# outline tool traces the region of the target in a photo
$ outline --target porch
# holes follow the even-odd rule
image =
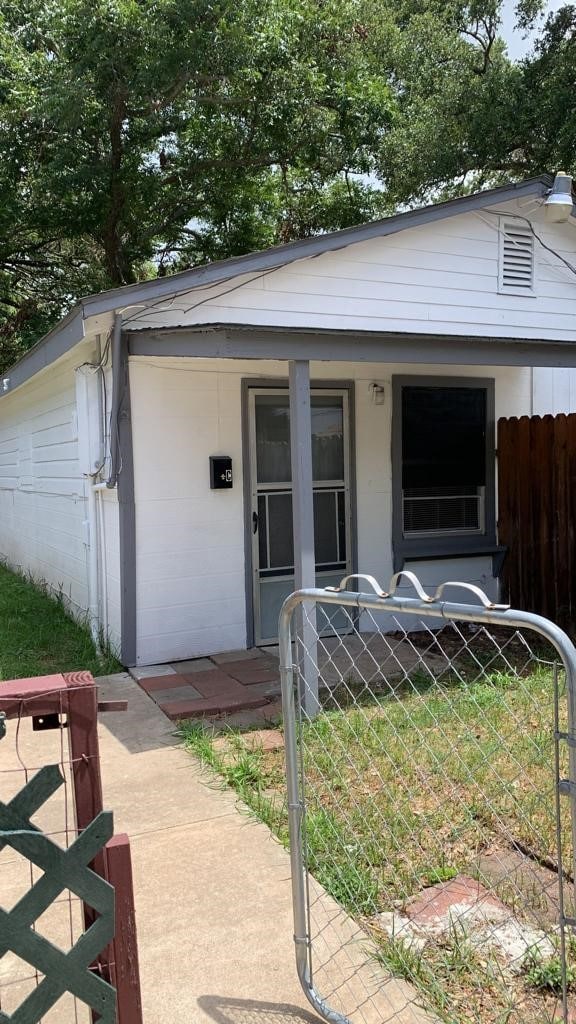
[[[230,652],[170,664],[146,666],[131,669],[131,675],[171,721],[191,719],[217,720],[224,717],[228,726],[259,728],[270,725],[280,718],[282,712],[278,646]],[[406,680],[412,673],[429,671],[436,675],[446,669],[446,660],[436,653],[414,645],[400,635],[383,636],[378,630],[357,635],[323,637],[317,648],[318,685],[320,694],[343,687],[351,692],[366,687],[376,691],[380,683],[386,681],[386,686]]]
[[[500,414],[522,415],[530,408],[530,365],[575,360],[569,345],[508,339],[439,338],[404,335],[374,335],[209,327],[135,331],[125,334],[133,442],[125,436],[126,422],[120,421],[122,463],[134,466],[133,492],[120,495],[121,531],[130,540],[122,564],[124,661],[162,679],[155,666],[166,666],[188,686],[195,686],[187,664],[233,651],[253,660],[255,647],[276,642],[257,622],[264,605],[269,623],[274,623],[284,596],[294,589],[330,584],[350,572],[367,572],[385,581],[399,568],[412,568],[429,588],[450,578],[475,583],[496,597],[499,551],[496,534],[494,423]],[[457,528],[422,530],[404,518],[402,429],[403,394],[406,387],[469,396],[481,413],[466,428],[476,432],[473,447],[460,439],[459,466],[473,462],[478,477],[463,498],[457,493]],[[271,439],[282,451],[283,471],[274,480],[259,474],[258,459],[271,437],[259,436],[250,417],[260,395],[290,430]],[[316,414],[328,394],[335,398],[329,411],[343,471],[319,472]],[[331,526],[334,555],[325,556],[328,540],[317,532],[327,518],[319,514],[318,494],[331,494],[331,523],[341,494],[346,514],[342,540]],[[262,510],[271,494],[282,496],[283,516],[276,520],[276,540],[290,547],[288,559],[271,550],[270,504],[263,522]],[[225,460],[230,476],[223,488],[210,486],[210,456]],[[269,685],[263,679],[247,684],[233,675],[229,695],[239,686]],[[181,693],[183,699],[207,701],[214,693]],[[275,694],[251,692],[249,700],[269,701]],[[423,418],[424,430],[430,434],[430,418]],[[271,582],[276,587],[274,602],[269,598]],[[255,656],[269,659],[269,649]]]

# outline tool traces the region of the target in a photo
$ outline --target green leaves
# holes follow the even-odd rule
[[[387,214],[397,207],[531,173],[562,163],[568,171],[574,161],[575,128],[569,114],[574,76],[574,14],[569,8],[549,21],[533,59],[513,66],[498,35],[502,0],[396,0],[187,0],[16,0],[0,19],[0,343],[11,348],[3,363],[82,293],[147,277],[152,266],[165,273],[197,261],[227,256]],[[525,26],[537,21],[541,0],[524,0],[516,10]]]

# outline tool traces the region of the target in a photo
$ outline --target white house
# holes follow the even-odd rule
[[[495,462],[495,422],[499,416],[576,410],[576,220],[552,225],[543,208],[552,180],[544,176],[371,223],[85,298],[6,374],[0,399],[0,556],[61,590],[75,613],[88,612],[94,628],[106,632],[128,666],[171,661],[274,642],[279,606],[298,581],[332,583],[351,571],[367,572],[386,582],[395,568],[410,567],[428,584],[456,577],[495,593],[499,559]]]

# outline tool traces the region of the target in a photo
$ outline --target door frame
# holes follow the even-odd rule
[[[245,592],[246,604],[246,622],[247,648],[256,646],[254,592],[254,571],[252,517],[251,455],[250,444],[250,391],[254,389],[269,390],[289,390],[288,377],[250,377],[241,379],[242,444],[244,515]],[[355,435],[355,392],[354,381],[335,379],[310,380],[310,390],[335,390],[347,392],[348,415],[348,455],[349,477],[350,540],[350,563],[352,572],[357,572],[357,529]]]

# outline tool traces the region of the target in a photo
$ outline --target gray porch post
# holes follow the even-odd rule
[[[294,551],[295,589],[315,587],[315,557],[311,417],[309,361],[305,360],[291,360],[289,364],[289,387]],[[304,711],[311,719],[319,711],[318,687],[316,613],[314,604],[306,603],[297,614],[296,623],[298,637],[301,643],[300,660],[304,685],[302,698]]]

